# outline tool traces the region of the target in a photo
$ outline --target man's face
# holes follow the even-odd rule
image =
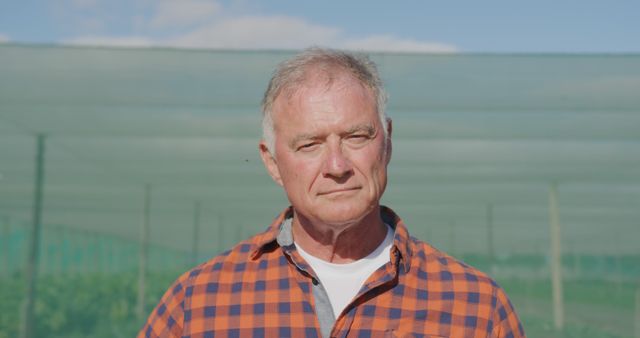
[[[371,92],[350,76],[344,75],[336,78],[328,88],[324,80],[309,80],[291,96],[281,95],[276,98],[273,107],[273,120],[275,128],[275,157],[271,157],[265,145],[261,143],[261,155],[270,174],[277,183],[283,186],[297,215],[316,223],[339,226],[358,222],[377,209],[380,198],[386,186],[386,170],[392,148],[390,138],[385,142],[384,130],[375,107],[375,99]]]

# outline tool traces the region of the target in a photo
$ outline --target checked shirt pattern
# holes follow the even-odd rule
[[[230,250],[200,265],[179,277],[162,298],[137,337],[323,337],[312,288],[319,286],[313,271],[301,257],[292,243],[279,244],[278,239],[284,220],[293,213],[289,208],[280,214],[266,231],[240,243]],[[395,229],[394,242],[389,263],[372,274],[357,295],[338,317],[330,329],[330,337],[444,337],[467,338],[524,338],[525,334],[515,312],[504,291],[486,275],[410,236],[401,219],[389,208],[381,207],[383,219]]]

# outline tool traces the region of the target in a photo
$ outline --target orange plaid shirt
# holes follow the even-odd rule
[[[410,236],[401,219],[387,207],[382,207],[383,220],[395,229],[394,242],[391,252],[391,261],[374,272],[365,283],[357,295],[335,320],[331,311],[327,312],[328,299],[313,271],[295,249],[290,228],[283,227],[284,220],[292,215],[292,208],[285,210],[266,231],[240,243],[230,250],[202,264],[181,276],[165,294],[139,333],[138,337],[308,337],[435,337],[475,338],[486,337],[521,338],[525,335],[516,313],[503,290],[491,279],[484,274]]]

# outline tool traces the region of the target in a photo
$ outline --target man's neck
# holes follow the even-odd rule
[[[325,261],[339,264],[352,262],[365,257],[379,246],[386,236],[386,226],[380,216],[380,210],[377,208],[359,221],[348,224],[337,225],[317,224],[295,213],[292,222],[292,229],[295,242],[307,252],[312,255]]]

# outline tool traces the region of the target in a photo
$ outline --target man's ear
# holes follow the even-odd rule
[[[389,163],[391,159],[392,149],[392,137],[391,139],[392,133],[392,120],[389,118],[386,119],[387,127],[387,132],[386,147],[385,152],[386,150],[386,158],[387,164]]]
[[[275,182],[281,186],[283,186],[282,180],[279,171],[276,160],[275,159],[269,150],[265,142],[261,141],[259,145],[260,155],[264,165],[267,170],[269,174]]]

